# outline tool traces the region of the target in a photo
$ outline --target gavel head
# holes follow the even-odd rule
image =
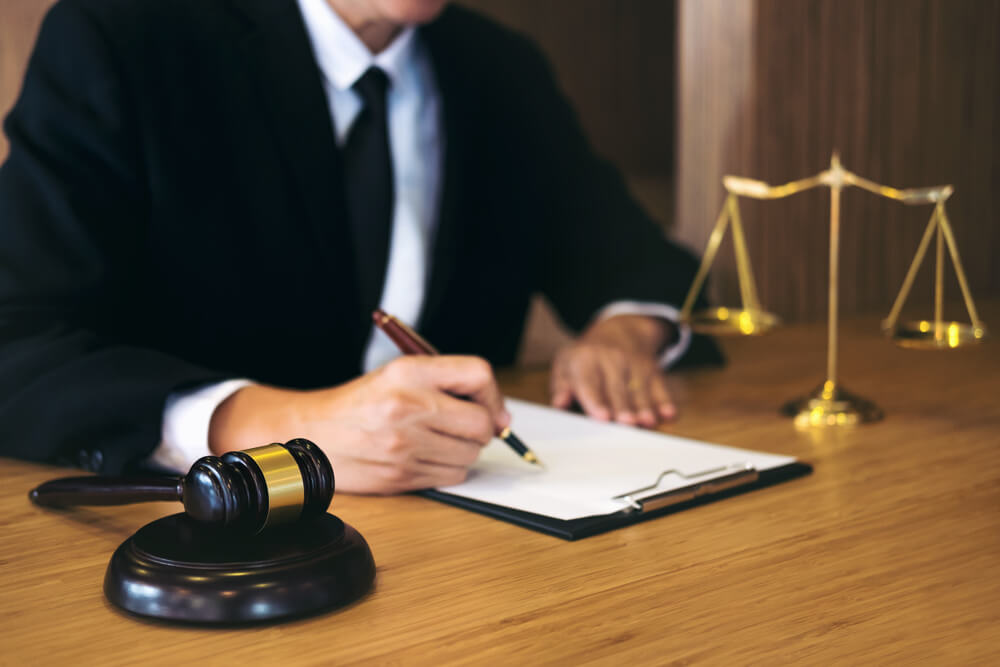
[[[199,459],[184,478],[182,484],[182,499],[186,513],[196,520],[249,533],[255,533],[277,525],[322,515],[330,505],[335,487],[333,469],[326,455],[311,441],[299,438],[283,444],[276,443],[243,451],[229,452],[221,457],[209,456]]]

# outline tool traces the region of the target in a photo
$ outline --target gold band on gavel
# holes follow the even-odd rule
[[[268,510],[262,529],[281,523],[286,523],[296,520],[301,514],[304,502],[304,488],[302,474],[296,461],[290,452],[279,444],[271,444],[244,451],[259,467],[264,476],[268,497]]]

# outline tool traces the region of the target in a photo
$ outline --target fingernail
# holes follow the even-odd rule
[[[638,414],[638,419],[640,423],[644,425],[651,426],[655,424],[656,418],[654,414],[651,410],[647,409],[641,409]]]
[[[676,416],[676,411],[675,407],[671,404],[661,404],[659,407],[660,413],[664,418],[671,419]]]
[[[609,420],[611,415],[608,411],[602,408],[597,408],[593,410],[591,417],[603,421]]]
[[[509,412],[505,408],[501,413],[500,417],[501,421],[501,425],[506,426],[510,424],[512,418]]]
[[[631,425],[635,425],[635,416],[630,412],[621,412],[617,414],[616,420],[620,423]]]

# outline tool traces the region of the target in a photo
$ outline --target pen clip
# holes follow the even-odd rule
[[[719,467],[694,473],[687,473],[673,468],[661,473],[654,484],[612,497],[628,504],[625,512],[640,512],[653,510],[694,499],[702,496],[715,494],[736,487],[755,482],[759,477],[759,471],[751,464],[744,462]],[[664,479],[672,475],[687,480],[696,480],[712,476],[702,481],[697,481],[687,486],[658,493],[643,495],[647,492],[657,489]]]

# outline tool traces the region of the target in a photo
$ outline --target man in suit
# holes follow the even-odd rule
[[[691,334],[671,323],[696,267],[692,257],[667,241],[629,196],[618,174],[592,153],[540,54],[526,40],[467,11],[443,7],[445,0],[60,0],[45,20],[20,97],[5,124],[12,151],[0,171],[0,443],[4,454],[113,472],[151,461],[183,471],[196,456],[296,437],[313,438],[331,455],[342,491],[386,493],[458,482],[489,438],[509,422],[489,364],[513,361],[531,294],[543,292],[581,338],[558,356],[553,367],[552,402],[565,408],[575,401],[594,417],[650,427],[675,413],[660,369],[686,349]],[[370,311],[378,305],[411,321],[440,348],[460,356],[390,360],[392,348],[371,326]]]

